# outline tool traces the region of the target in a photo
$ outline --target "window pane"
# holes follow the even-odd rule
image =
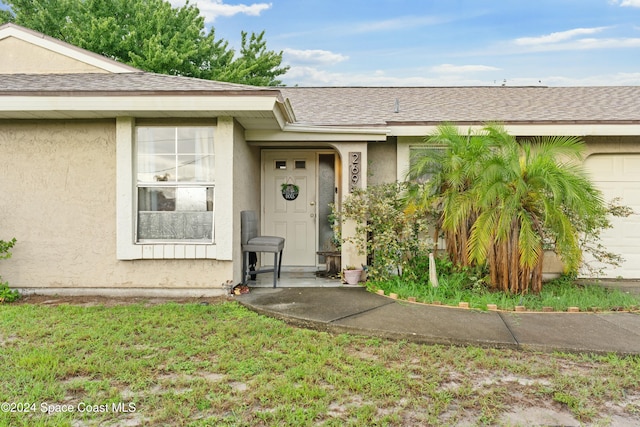
[[[201,212],[139,212],[138,217],[138,241],[160,241],[164,242],[175,241],[185,241],[208,242],[212,242],[213,218],[213,212],[207,211]]]
[[[438,146],[424,146],[420,147],[410,147],[410,166],[413,168],[420,159],[428,158],[426,159],[433,159],[434,162],[426,164],[422,171],[423,172],[420,176],[415,178],[417,182],[426,182],[439,170],[439,164],[437,163],[437,159],[446,149],[446,147]]]
[[[138,231],[137,235],[138,241],[189,241],[208,242],[212,241],[213,223],[213,187],[187,187],[179,188],[165,187],[161,188],[151,187],[139,188],[138,219]]]
[[[138,155],[138,165],[137,178],[138,182],[175,182],[176,178],[175,165],[176,159],[175,155]]]
[[[180,127],[177,132],[178,138],[178,147],[177,149],[179,153],[196,153],[197,128],[188,128]],[[205,140],[205,150],[206,148],[206,138]]]
[[[176,131],[176,127],[139,127],[137,130],[137,136],[138,154],[166,154],[175,153],[176,149],[175,147]]]
[[[207,211],[207,187],[193,187],[189,188],[176,188],[176,211]]]
[[[138,211],[176,211],[176,189],[171,187],[155,188],[143,187],[138,189]]]
[[[178,155],[178,181],[185,182],[214,182],[213,170],[214,168],[213,156],[207,155],[203,156],[197,155]]]

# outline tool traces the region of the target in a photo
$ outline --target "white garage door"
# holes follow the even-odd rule
[[[626,218],[612,218],[613,229],[605,230],[602,234],[602,242],[610,251],[623,256],[625,260],[621,267],[617,268],[605,267],[602,277],[611,278],[640,278],[640,154],[600,154],[589,156],[586,160],[585,165],[597,187],[602,191],[606,201],[608,202],[617,197],[621,198],[621,203],[633,209],[634,214]]]

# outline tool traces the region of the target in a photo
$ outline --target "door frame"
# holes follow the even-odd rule
[[[334,203],[337,202],[340,191],[340,170],[338,166],[340,161],[340,156],[338,151],[333,148],[276,148],[261,148],[261,186],[260,190],[261,228],[262,230],[266,229],[266,209],[265,205],[266,191],[266,163],[264,153],[267,152],[274,153],[281,152],[292,153],[303,152],[306,154],[312,153],[314,155],[315,169],[315,173],[312,178],[316,194],[316,202],[314,206],[314,213],[316,220],[314,226],[315,243],[314,258],[314,265],[306,268],[305,267],[289,266],[283,265],[283,271],[289,270],[302,271],[312,268],[314,272],[320,266],[317,253],[320,249],[318,248],[319,242],[319,220],[318,222],[319,205],[318,201],[319,197],[319,156],[322,154],[330,154],[334,155],[334,187],[338,189],[338,194],[334,194]]]

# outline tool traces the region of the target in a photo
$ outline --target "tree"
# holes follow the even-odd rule
[[[491,153],[490,143],[482,133],[475,133],[460,134],[455,126],[448,124],[439,126],[434,134],[425,141],[428,146],[440,147],[443,149],[427,151],[416,150],[408,174],[410,180],[418,180],[422,177],[430,176],[424,185],[414,186],[409,194],[408,201],[424,213],[435,212],[435,227],[433,241],[437,243],[440,231],[443,230],[447,253],[451,261],[458,266],[470,266],[467,245],[473,223],[478,215],[475,196],[470,190],[483,172],[484,165]]]
[[[553,245],[569,271],[577,272],[582,259],[580,233],[598,226],[607,213],[601,194],[590,181],[581,166],[583,142],[577,137],[544,137],[521,141],[508,134],[502,126],[491,124],[476,134],[459,135],[456,128],[449,126],[440,127],[435,135],[427,140],[447,143],[443,156],[415,163],[414,176],[421,171],[421,164],[433,163],[437,165],[436,172],[426,187],[431,195],[416,193],[411,200],[422,204],[435,203],[449,253],[455,263],[464,266],[489,266],[491,287],[510,293],[538,293],[542,287],[542,264],[545,244]]]
[[[182,7],[173,8],[169,2],[164,0],[1,0],[11,7],[13,22],[62,40],[77,46],[147,71],[159,73],[257,85],[278,85],[282,82],[276,78],[285,73],[289,67],[281,67],[282,53],[267,50],[263,32],[258,35],[254,33],[247,40],[247,33],[242,32],[242,46],[238,58],[225,40],[216,40],[213,27],[207,34],[199,8],[188,3]],[[0,15],[0,19],[8,20],[6,16]]]
[[[488,263],[493,286],[506,292],[514,293],[541,292],[544,249],[545,242],[552,242],[569,271],[577,271],[582,259],[578,228],[576,224],[602,215],[606,211],[601,194],[589,179],[582,167],[583,142],[578,137],[544,137],[518,142],[501,127],[493,125],[485,128],[494,147],[494,153],[486,164],[485,170],[473,190],[478,200],[478,206],[481,212],[473,226],[469,241],[469,254],[474,261]]]

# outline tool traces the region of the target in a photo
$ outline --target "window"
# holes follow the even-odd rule
[[[160,127],[136,127],[137,205],[137,243],[196,242],[213,243],[214,158],[213,135],[215,130],[211,127]]]
[[[439,167],[439,163],[437,159],[443,155],[446,149],[446,146],[431,146],[423,145],[421,146],[410,146],[410,168],[412,169],[419,161],[426,160],[423,164],[422,174],[414,179],[419,182],[426,182],[432,177]]]

